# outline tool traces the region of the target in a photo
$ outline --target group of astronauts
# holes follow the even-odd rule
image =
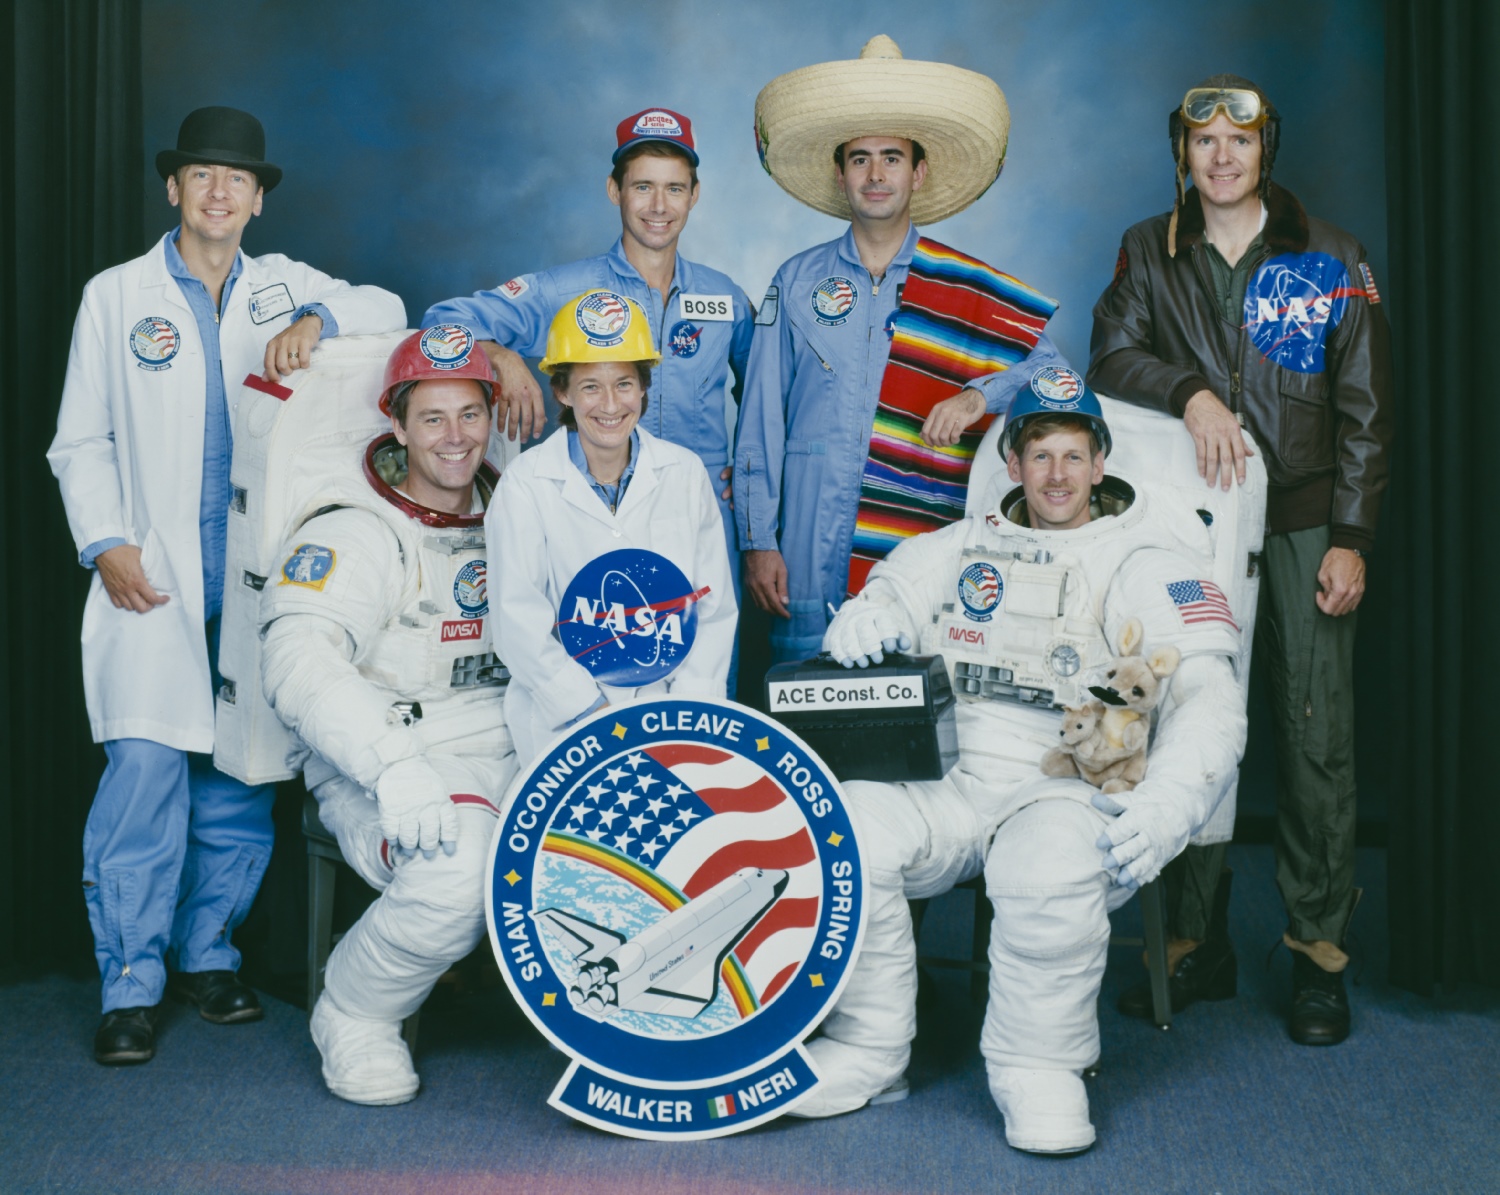
[[[916,231],[975,202],[1000,173],[1010,118],[998,86],[972,71],[906,59],[882,36],[854,60],[810,67],[773,80],[756,103],[756,135],[767,171],[799,200],[851,221],[845,235],[783,264],[758,310],[729,278],[676,252],[698,192],[698,153],[687,117],[656,107],[622,120],[607,190],[623,229],[611,251],[434,306],[392,352],[375,403],[390,427],[365,448],[362,472],[331,479],[259,596],[262,685],[273,710],[310,750],[303,776],[347,860],[380,894],[333,952],[311,1024],[329,1090],[358,1104],[400,1104],[420,1086],[399,1027],[482,935],[486,852],[510,782],[556,733],[602,707],[660,693],[721,698],[734,692],[740,587],[772,620],[772,656],[866,665],[893,651],[953,654],[938,636],[977,560],[994,573],[993,601],[974,616],[998,628],[1039,565],[1075,634],[1107,656],[1130,619],[1182,657],[1159,713],[1146,780],[1126,794],[1043,776],[1037,764],[1058,733],[1056,709],[1002,699],[959,704],[959,763],[940,781],[846,784],[869,874],[868,927],[856,969],[810,1049],[823,1080],[794,1114],[824,1117],[902,1098],[916,1019],[917,954],[908,903],[982,874],[995,909],[982,1052],[1010,1145],[1039,1153],[1076,1153],[1094,1142],[1082,1074],[1099,1056],[1097,1005],[1112,910],[1162,870],[1208,822],[1244,749],[1234,620],[1186,620],[1171,587],[1202,572],[1212,550],[1203,520],[1141,479],[1105,475],[1111,440],[1098,400],[1044,332],[1055,302]],[[261,1017],[230,939],[249,909],[270,855],[272,785],[246,786],[212,764],[236,378],[258,372],[269,385],[305,366],[321,338],[403,329],[402,301],[372,286],[350,286],[284,257],[241,254],[240,235],[280,179],[255,118],[231,108],[196,110],[156,163],[182,221],[143,257],[103,273],[84,292],[51,458],[83,564],[95,570],[82,636],[92,731],[109,758],[84,834],[84,887],[104,989],[94,1055],[103,1064],[149,1061],[166,990],[218,1024]],[[1357,605],[1384,467],[1384,324],[1361,248],[1339,231],[1312,221],[1317,255],[1369,286],[1324,323],[1308,395],[1340,396],[1343,369],[1365,388],[1327,423],[1326,468],[1306,449],[1282,465],[1275,414],[1248,401],[1297,367],[1263,356],[1270,379],[1177,346],[1205,318],[1244,340],[1223,291],[1250,305],[1289,200],[1308,250],[1309,221],[1269,176],[1278,116],[1253,83],[1217,75],[1173,109],[1178,200],[1162,264],[1122,257],[1100,307],[1094,373],[1128,337],[1139,384],[1111,375],[1115,395],[1185,417],[1209,485],[1243,480],[1244,425],[1269,454],[1271,483],[1322,505],[1318,530],[1318,609],[1333,622]],[[611,552],[649,553],[685,578],[695,631],[649,667],[570,648],[559,629],[576,618],[603,633],[579,583]],[[1349,1026],[1338,961],[1351,904],[1349,877],[1321,877],[1320,917],[1289,912],[1307,1040],[1339,1041]],[[1012,316],[965,368],[913,400],[894,373],[909,310],[965,335],[970,278]],[[1008,493],[979,516],[962,516],[963,481],[980,432],[999,414]],[[1155,328],[1121,294],[1150,292],[1145,266],[1196,272],[1203,285]],[[1191,920],[1173,942],[1173,1005],[1224,993],[1195,988],[1191,961],[1229,946]],[[548,408],[526,362],[539,356],[562,426],[498,473],[486,457],[500,436],[540,437]],[[917,459],[909,507],[890,500],[893,460]],[[741,404],[734,445],[724,427],[725,389]],[[1172,342],[1159,378],[1140,363]]]

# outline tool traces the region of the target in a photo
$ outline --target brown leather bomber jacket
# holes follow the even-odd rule
[[[1244,324],[1225,322],[1218,308],[1203,243],[1201,198],[1190,189],[1181,213],[1176,257],[1167,255],[1168,213],[1142,222],[1125,231],[1114,280],[1095,304],[1088,383],[1099,393],[1180,416],[1190,396],[1208,388],[1236,412],[1263,454],[1268,473],[1268,533],[1286,532],[1331,524],[1332,545],[1369,551],[1372,547],[1394,431],[1389,327],[1362,246],[1346,232],[1319,220],[1309,220],[1295,196],[1272,183],[1267,220],[1246,295]]]

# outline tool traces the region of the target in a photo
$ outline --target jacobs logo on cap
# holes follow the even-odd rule
[[[652,135],[678,137],[682,136],[682,128],[678,119],[669,112],[657,110],[644,113],[638,118],[632,129],[632,133],[637,136]]]

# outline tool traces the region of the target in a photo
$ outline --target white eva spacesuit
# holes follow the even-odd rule
[[[364,483],[345,481],[328,490],[324,508],[295,530],[284,546],[284,565],[268,579],[261,596],[263,691],[280,718],[313,750],[303,774],[348,862],[382,894],[334,949],[312,1025],[330,1090],[357,1103],[395,1103],[411,1098],[419,1084],[398,1030],[449,965],[468,954],[484,933],[483,880],[495,818],[516,765],[501,700],[507,673],[492,650],[482,506],[498,479],[487,464],[475,479],[472,514],[451,516],[419,505],[393,487],[405,474],[405,449],[388,433],[369,445]],[[420,360],[402,379],[467,377],[466,372],[423,373]],[[418,339],[414,334],[393,353],[387,389],[400,358]]]
[[[870,876],[869,922],[858,965],[812,1050],[827,1081],[799,1113],[833,1115],[897,1089],[915,1032],[916,954],[907,899],[934,896],[983,871],[995,914],[990,946],[990,994],[981,1047],[1012,1146],[1046,1152],[1070,1152],[1094,1140],[1079,1072],[1098,1059],[1097,999],[1110,934],[1107,913],[1130,897],[1130,885],[1147,882],[1206,823],[1234,775],[1245,737],[1245,716],[1233,666],[1240,638],[1227,610],[1187,600],[1212,564],[1208,531],[1189,507],[1108,475],[1096,491],[1096,517],[1073,530],[1034,530],[1026,526],[1020,486],[990,513],[905,541],[874,569],[863,592],[843,607],[825,637],[825,649],[841,659],[857,658],[898,634],[922,653],[942,653],[958,694],[959,762],[943,780],[908,784],[847,783]],[[1057,740],[1059,714],[1052,701],[1074,700],[1132,617],[1144,623],[1146,652],[1172,644],[1183,656],[1160,711],[1147,777],[1134,792],[1116,795],[1128,812],[1111,818],[1090,804],[1097,791],[1081,781],[1044,778],[1038,760]],[[1107,831],[1127,871],[1110,873],[1099,840]]]

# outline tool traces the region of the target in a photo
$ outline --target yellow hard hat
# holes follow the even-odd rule
[[[653,342],[648,320],[641,308],[631,299],[606,289],[596,289],[580,295],[563,305],[554,317],[548,332],[546,354],[538,368],[549,374],[555,365],[598,362],[643,362],[654,366],[662,360]]]

